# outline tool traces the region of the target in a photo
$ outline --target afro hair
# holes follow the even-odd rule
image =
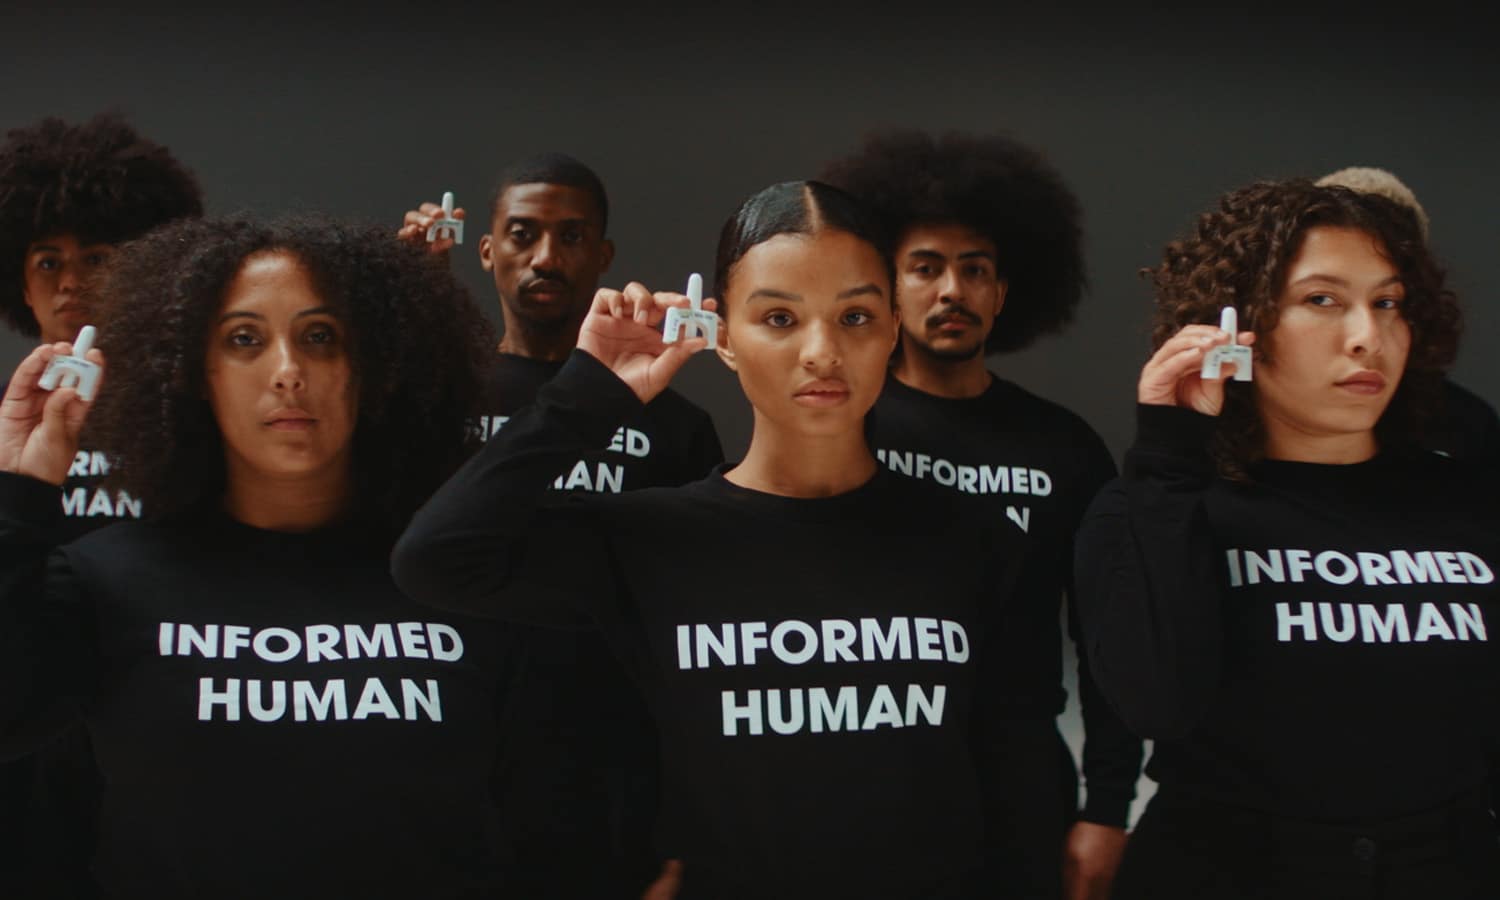
[[[0,313],[11,327],[26,336],[37,337],[40,328],[23,295],[23,267],[27,247],[40,238],[69,234],[86,243],[118,243],[137,238],[157,226],[182,217],[202,215],[201,190],[195,177],[162,146],[143,138],[117,114],[103,114],[77,126],[53,117],[9,132],[0,152]]]
[[[1038,152],[1006,137],[947,133],[937,138],[920,131],[899,130],[870,135],[857,152],[827,164],[819,178],[856,196],[882,218],[892,234],[900,235],[919,224],[960,224],[988,238],[996,245],[998,274],[1007,281],[1006,301],[985,343],[989,353],[1022,349],[1044,334],[1061,332],[1070,322],[1087,284],[1082,245],[1081,204],[1059,174]]]

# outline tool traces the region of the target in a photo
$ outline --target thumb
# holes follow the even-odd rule
[[[76,444],[90,405],[78,397],[76,388],[66,387],[54,390],[43,405],[41,431],[62,440],[70,447]]]

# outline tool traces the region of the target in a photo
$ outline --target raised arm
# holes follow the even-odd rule
[[[1131,729],[1145,738],[1175,738],[1189,732],[1209,707],[1219,687],[1222,644],[1220,562],[1209,531],[1203,500],[1215,472],[1205,447],[1223,402],[1223,381],[1204,380],[1198,374],[1205,352],[1229,337],[1211,326],[1193,325],[1166,341],[1143,369],[1138,391],[1138,432],[1135,444],[1126,454],[1123,476],[1103,489],[1086,514],[1076,540],[1075,563],[1076,600],[1094,681]]]
[[[437,492],[417,514],[393,551],[392,570],[398,586],[418,601],[464,613],[541,624],[572,626],[594,611],[589,605],[613,596],[612,570],[605,557],[609,549],[590,496],[549,494],[548,486],[578,456],[605,446],[621,423],[639,414],[642,405],[662,390],[691,353],[705,346],[701,338],[667,345],[656,328],[670,306],[687,303],[677,294],[652,294],[636,283],[622,291],[600,290],[583,324],[577,350],[554,379],[542,388],[534,404],[522,410]]]

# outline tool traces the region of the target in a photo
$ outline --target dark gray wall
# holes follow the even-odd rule
[[[214,213],[311,209],[396,222],[407,205],[451,188],[470,209],[481,209],[495,170],[508,158],[542,149],[564,149],[595,165],[611,189],[619,256],[607,279],[678,288],[691,270],[709,270],[716,229],[743,195],[769,182],[806,176],[869,129],[887,125],[1002,130],[1044,149],[1071,180],[1086,207],[1093,290],[1070,334],[991,362],[996,370],[1081,412],[1119,453],[1129,438],[1134,379],[1144,357],[1149,298],[1135,270],[1154,261],[1162,244],[1223,191],[1263,176],[1317,175],[1352,163],[1389,167],[1411,185],[1433,218],[1433,238],[1469,308],[1469,330],[1457,380],[1500,401],[1500,364],[1485,346],[1500,324],[1493,293],[1500,280],[1493,207],[1500,196],[1500,69],[1479,25],[1423,5],[1421,18],[1391,19],[1366,8],[1278,10],[1260,5],[1253,14],[1131,9],[1026,11],[995,4],[982,13],[924,3],[881,14],[866,7],[779,9],[763,3],[738,9],[550,6],[545,13],[495,6],[472,11],[432,2],[401,16],[371,8],[318,11],[306,8],[173,12],[137,5],[132,12],[67,9],[6,12],[0,37],[0,127],[13,127],[47,114],[79,117],[117,107],[196,168]],[[732,455],[748,437],[748,410],[728,374],[706,353],[691,364],[678,387],[714,412]],[[454,264],[493,312],[495,297],[475,258],[476,230]],[[0,359],[17,359],[24,345],[6,335]]]

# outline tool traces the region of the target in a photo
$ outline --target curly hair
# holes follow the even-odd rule
[[[1061,332],[1070,322],[1087,285],[1080,204],[1059,173],[1036,151],[1006,137],[948,133],[936,138],[919,131],[903,130],[873,134],[855,153],[826,164],[819,179],[852,193],[883,218],[894,235],[920,224],[960,224],[988,238],[998,250],[997,271],[1008,283],[1005,302],[985,342],[986,353],[1013,351],[1027,347],[1042,335]]]
[[[1222,306],[1235,305],[1241,328],[1256,333],[1255,358],[1267,361],[1268,342],[1279,320],[1279,300],[1290,265],[1310,228],[1317,226],[1351,227],[1370,233],[1398,273],[1407,294],[1400,311],[1410,328],[1412,339],[1401,384],[1375,429],[1384,447],[1413,443],[1428,424],[1426,412],[1436,406],[1444,371],[1455,359],[1463,326],[1456,295],[1445,286],[1445,274],[1430,253],[1414,211],[1384,196],[1297,179],[1278,182],[1259,182],[1223,195],[1217,209],[1201,215],[1191,235],[1167,244],[1159,267],[1141,270],[1153,282],[1157,299],[1151,341],[1157,348],[1187,324],[1217,322]],[[1265,435],[1254,401],[1253,383],[1227,382],[1223,411],[1210,449],[1220,473],[1231,480],[1248,481],[1247,467],[1263,456]]]
[[[107,380],[89,417],[90,440],[110,457],[113,483],[141,500],[151,517],[171,517],[219,502],[226,484],[225,446],[206,395],[205,353],[228,288],[250,256],[267,252],[291,253],[310,272],[316,288],[350,332],[351,366],[359,394],[353,446],[354,483],[363,515],[384,522],[394,533],[475,445],[468,423],[481,395],[481,373],[493,355],[494,335],[486,318],[454,275],[419,249],[391,239],[386,226],[340,224],[313,218],[292,218],[268,224],[231,218],[179,220],[124,246],[110,260],[99,288],[105,316],[99,325],[99,345],[108,360]]]
[[[203,214],[201,192],[196,178],[163,147],[142,137],[117,114],[102,114],[81,125],[71,125],[57,118],[47,118],[28,127],[11,130],[0,152],[0,314],[13,329],[31,338],[40,335],[39,324],[23,297],[24,256],[29,246],[40,238],[70,234],[85,243],[120,243],[140,236],[155,227],[178,218]]]

